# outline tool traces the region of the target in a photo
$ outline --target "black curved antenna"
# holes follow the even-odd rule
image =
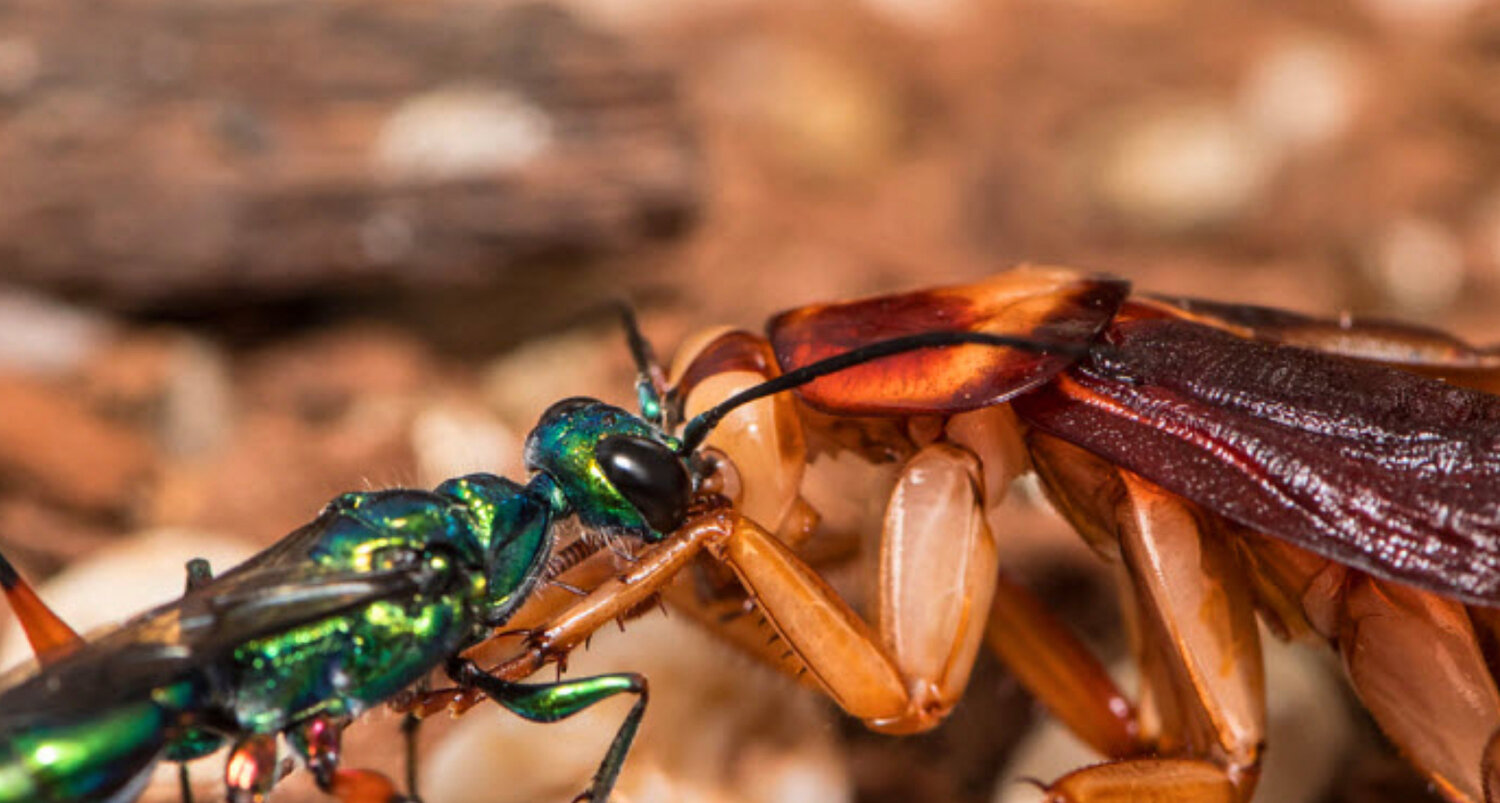
[[[869,344],[811,363],[738,393],[690,420],[684,430],[678,454],[685,457],[695,451],[711,431],[729,413],[738,407],[761,398],[801,386],[821,377],[886,357],[921,349],[969,344],[1014,348],[1040,354],[1051,354],[1079,358],[1100,347],[1092,344],[1061,343],[1020,337],[968,331],[938,331],[898,337]]]

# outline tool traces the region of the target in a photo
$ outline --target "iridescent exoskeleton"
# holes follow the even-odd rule
[[[518,683],[485,671],[461,653],[503,627],[553,571],[555,524],[575,516],[593,550],[616,539],[658,543],[687,519],[691,500],[706,471],[694,445],[668,433],[678,411],[663,400],[661,372],[627,310],[626,323],[639,372],[640,416],[586,397],[561,400],[547,410],[526,440],[527,485],[484,473],[452,479],[429,491],[402,489],[345,494],[332,501],[319,517],[233,570],[213,578],[202,561],[190,562],[185,596],[138,616],[97,639],[84,641],[42,604],[2,556],[0,583],[36,651],[39,669],[23,668],[0,685],[0,803],[130,801],[139,794],[159,760],[190,761],[231,745],[224,776],[231,801],[259,801],[277,781],[276,739],[283,735],[325,791],[349,803],[379,803],[400,798],[393,783],[378,772],[340,768],[340,732],[358,714],[393,698],[437,669],[445,670],[457,689],[430,693],[440,699],[454,691],[487,697],[524,718],[542,722],[558,721],[618,693],[637,696],[583,797],[604,802],[615,782],[645,710],[647,682],[637,674],[622,673],[541,684]],[[761,388],[769,394],[848,366],[844,356]],[[961,341],[1049,348],[1014,338],[963,334]],[[700,439],[734,403],[688,426]],[[893,345],[897,352],[927,345],[918,339]]]
[[[645,710],[646,684],[638,674],[616,674],[544,684],[510,683],[487,674],[458,654],[502,625],[542,580],[553,548],[555,522],[574,514],[596,536],[658,541],[684,514],[692,487],[687,468],[674,451],[678,444],[650,422],[601,402],[572,398],[551,407],[529,437],[526,454],[533,476],[526,485],[483,473],[449,480],[432,491],[392,490],[346,494],[334,499],[316,519],[245,563],[211,580],[200,562],[182,598],[136,617],[99,638],[84,642],[42,605],[1,556],[0,581],[38,653],[39,669],[23,668],[0,687],[0,801],[128,801],[138,795],[158,760],[188,761],[231,745],[225,776],[231,800],[259,800],[277,778],[276,737],[282,734],[315,774],[320,787],[346,801],[382,801],[397,797],[393,784],[376,772],[339,768],[339,733],[350,720],[442,667],[454,681],[533,721],[556,721],[621,692],[638,696],[585,794],[592,799],[606,800]],[[652,483],[640,493],[643,471]]]

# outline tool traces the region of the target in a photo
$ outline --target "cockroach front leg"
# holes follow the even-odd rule
[[[874,626],[865,623],[783,539],[772,535],[750,516],[735,516],[727,533],[705,540],[708,551],[734,573],[760,615],[775,632],[774,643],[746,644],[774,666],[800,668],[847,712],[883,732],[908,733],[935,727],[961,697],[983,637],[998,566],[997,548],[985,519],[983,500],[987,478],[1000,489],[1025,466],[1025,458],[1006,410],[975,413],[986,418],[948,425],[948,439],[930,443],[908,460],[892,494],[885,519]],[[965,433],[987,453],[984,461],[963,445]],[[993,429],[1008,427],[1013,449],[994,448],[1005,441]],[[725,449],[738,462],[738,453]]]

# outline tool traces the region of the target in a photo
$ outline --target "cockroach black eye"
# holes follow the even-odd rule
[[[648,524],[659,533],[668,533],[677,528],[685,518],[692,491],[692,484],[686,467],[678,456],[667,446],[652,440],[629,436],[612,436],[601,441],[596,450],[596,456],[608,480],[641,514]]]

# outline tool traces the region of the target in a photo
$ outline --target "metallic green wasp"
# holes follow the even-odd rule
[[[259,799],[276,778],[275,736],[283,733],[325,790],[349,801],[389,799],[392,787],[372,773],[338,769],[338,733],[348,721],[444,665],[459,685],[476,687],[501,705],[530,720],[555,721],[623,691],[638,696],[587,792],[593,799],[606,800],[645,708],[646,685],[638,675],[620,674],[536,685],[506,683],[453,656],[502,625],[539,582],[552,547],[554,522],[573,513],[595,531],[655,541],[662,536],[609,480],[656,456],[675,473],[668,506],[686,506],[691,487],[686,469],[663,437],[635,416],[597,402],[570,399],[550,409],[531,436],[533,479],[525,486],[487,474],[448,480],[433,491],[391,490],[338,496],[316,519],[246,563],[213,579],[195,583],[182,598],[139,616],[94,641],[42,651],[43,669],[0,693],[0,802],[132,800],[159,759],[187,761],[232,744],[226,775],[231,800]],[[0,564],[0,583],[11,592],[24,587],[8,564]]]
[[[394,490],[346,494],[333,500],[317,518],[245,563],[214,578],[201,561],[189,565],[188,589],[180,599],[140,615],[94,640],[83,641],[43,606],[2,556],[0,583],[38,652],[39,667],[0,680],[0,803],[134,800],[160,760],[186,762],[229,746],[225,777],[230,803],[263,799],[277,778],[276,739],[283,735],[325,791],[349,803],[379,803],[400,798],[393,783],[377,772],[339,768],[341,731],[353,718],[442,668],[460,688],[474,689],[524,718],[545,722],[560,720],[618,693],[637,695],[583,798],[607,800],[646,709],[645,678],[626,673],[539,684],[512,683],[489,674],[460,654],[502,626],[547,576],[557,523],[571,516],[598,539],[629,538],[658,543],[683,523],[705,467],[694,453],[709,429],[740,404],[891,353],[961,342],[1019,345],[1014,338],[968,333],[931,334],[880,343],[796,370],[738,395],[689,422],[681,441],[666,431],[681,418],[663,399],[661,372],[627,314],[643,412],[639,415],[583,397],[557,402],[543,416],[526,443],[527,485],[484,473],[448,480],[432,491]]]

